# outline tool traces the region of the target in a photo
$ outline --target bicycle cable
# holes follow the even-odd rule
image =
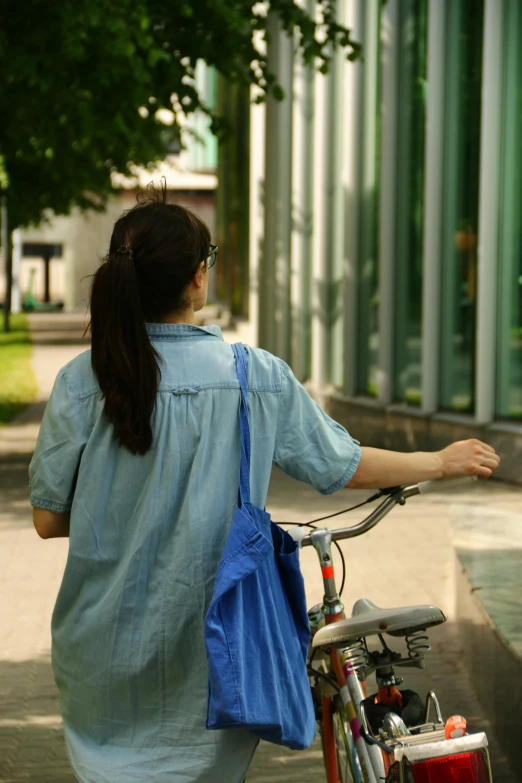
[[[385,493],[381,489],[360,503],[342,510],[324,516],[310,521],[305,523],[291,523],[294,524],[298,524],[302,526],[312,525],[318,522],[323,521],[342,514],[347,513],[362,507],[382,497]]]
[[[316,675],[327,681],[327,683],[336,689],[339,694],[340,692],[340,686],[336,683],[324,673],[311,667],[310,666],[306,672],[310,675]]]
[[[388,754],[391,755],[394,753],[394,749],[388,746],[384,743],[378,740],[370,734],[361,726],[359,730],[361,736],[366,743],[370,745],[375,745]]]
[[[336,540],[334,543],[337,547],[341,560],[342,575],[341,584],[339,592],[339,596],[342,597],[343,592],[345,584],[346,572],[346,567],[344,555],[340,546]]]
[[[309,527],[316,530],[315,523],[323,521],[339,515],[353,511],[366,505],[381,497],[386,493],[382,490],[378,491],[360,503],[325,516],[306,522],[299,523],[297,522],[285,522],[281,524],[302,527]],[[339,596],[342,597],[346,579],[346,565],[344,555],[338,542],[334,540],[333,542],[337,549],[341,560],[341,566],[342,572],[341,584],[339,592]]]

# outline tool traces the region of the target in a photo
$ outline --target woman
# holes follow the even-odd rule
[[[187,209],[166,203],[166,193],[154,191],[115,223],[108,254],[94,276],[91,292],[92,348],[64,367],[58,376],[46,410],[29,473],[35,530],[44,538],[70,536],[69,555],[52,622],[54,673],[60,692],[68,752],[77,777],[84,783],[238,783],[243,780],[257,741],[245,730],[206,731],[207,675],[203,628],[216,571],[237,500],[240,448],[238,383],[232,350],[217,327],[196,327],[194,315],[206,302],[208,271],[217,256],[206,225]],[[327,495],[343,487],[374,488],[437,478],[468,475],[489,476],[499,463],[493,449],[477,441],[459,442],[437,453],[402,454],[362,447],[315,404],[284,362],[262,350],[249,349],[249,411],[252,440],[251,502],[264,508],[272,463]]]

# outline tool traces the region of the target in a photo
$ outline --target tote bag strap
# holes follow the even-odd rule
[[[240,503],[245,502],[250,502],[250,465],[251,447],[247,398],[248,391],[247,382],[248,375],[247,354],[244,345],[241,343],[232,344],[232,349],[234,353],[236,361],[236,370],[241,392],[240,417],[241,449],[239,499]]]

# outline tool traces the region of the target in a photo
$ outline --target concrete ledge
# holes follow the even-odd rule
[[[522,660],[493,622],[467,578],[466,571],[456,554],[457,617],[466,664],[475,687],[480,704],[485,710],[495,730],[496,739],[515,770],[522,770],[522,734],[520,708],[522,701]],[[522,780],[520,771],[517,778],[518,783]]]
[[[346,427],[351,434],[365,445],[402,451],[437,450],[456,440],[475,437],[490,443],[503,458],[495,478],[522,485],[522,425],[514,422],[495,422],[485,425],[479,424],[470,416],[441,413],[426,415],[417,408],[396,404],[385,407],[380,406],[373,398],[346,397],[333,387],[321,390],[307,386],[309,391],[329,415]]]
[[[86,332],[89,321],[89,313],[84,311],[76,312],[55,312],[47,313],[39,312],[29,313],[28,318],[31,334],[31,340],[34,344],[51,345],[90,345],[90,335]],[[196,325],[203,326],[214,324],[225,330],[234,328],[234,320],[228,308],[222,305],[207,305],[201,310],[195,313],[195,319]]]

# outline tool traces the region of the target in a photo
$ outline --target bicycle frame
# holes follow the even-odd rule
[[[377,783],[385,774],[381,751],[375,746],[367,746],[361,734],[361,719],[360,706],[365,696],[363,686],[347,660],[334,648],[330,654],[330,666],[335,675],[350,727],[361,770],[362,780],[366,783]],[[345,617],[344,609],[336,585],[331,549],[332,533],[328,530],[318,530],[312,532],[310,536],[311,542],[318,554],[321,565],[324,589],[324,601],[322,609],[327,624],[337,622]],[[328,783],[339,783],[339,774],[334,737],[333,714],[331,707],[332,697],[324,697],[322,706],[326,772]]]
[[[334,675],[352,738],[345,736],[343,740],[348,755],[351,759],[350,766],[353,783],[379,783],[385,779],[389,769],[390,754],[386,753],[384,746],[367,742],[368,726],[361,705],[366,696],[365,683],[360,681],[353,665],[353,659],[335,647],[328,650],[330,670]],[[309,534],[301,538],[301,546],[313,546],[318,554],[323,579],[324,595],[321,611],[326,624],[334,623],[345,618],[344,608],[336,584],[331,548],[332,541],[355,537],[372,529],[396,504],[403,505],[408,498],[429,490],[425,485],[415,485],[408,487],[397,487],[385,492],[388,496],[365,520],[354,526],[331,531],[327,529],[315,529]],[[340,783],[334,727],[333,696],[327,692],[322,697],[323,748],[327,779],[327,783]],[[488,755],[488,768],[491,781],[491,771]],[[313,656],[308,662],[312,668]],[[355,760],[350,752],[353,748]]]
[[[316,529],[302,539],[301,546],[313,545],[319,557],[323,579],[324,595],[322,610],[327,625],[345,618],[344,608],[336,585],[331,546],[332,541],[355,537],[372,529],[395,505],[404,503],[406,498],[421,493],[417,485],[405,488],[397,488],[397,492],[391,492],[388,496],[367,519],[357,525],[332,531],[328,529]],[[376,745],[367,745],[361,734],[362,719],[361,704],[365,697],[364,684],[360,682],[349,661],[343,654],[334,649],[330,652],[330,666],[335,675],[340,695],[350,727],[359,764],[363,783],[377,783],[385,777],[385,766],[381,750]],[[332,705],[332,697],[325,697],[323,701],[323,721],[325,760],[327,783],[339,783],[339,773],[335,748]]]

